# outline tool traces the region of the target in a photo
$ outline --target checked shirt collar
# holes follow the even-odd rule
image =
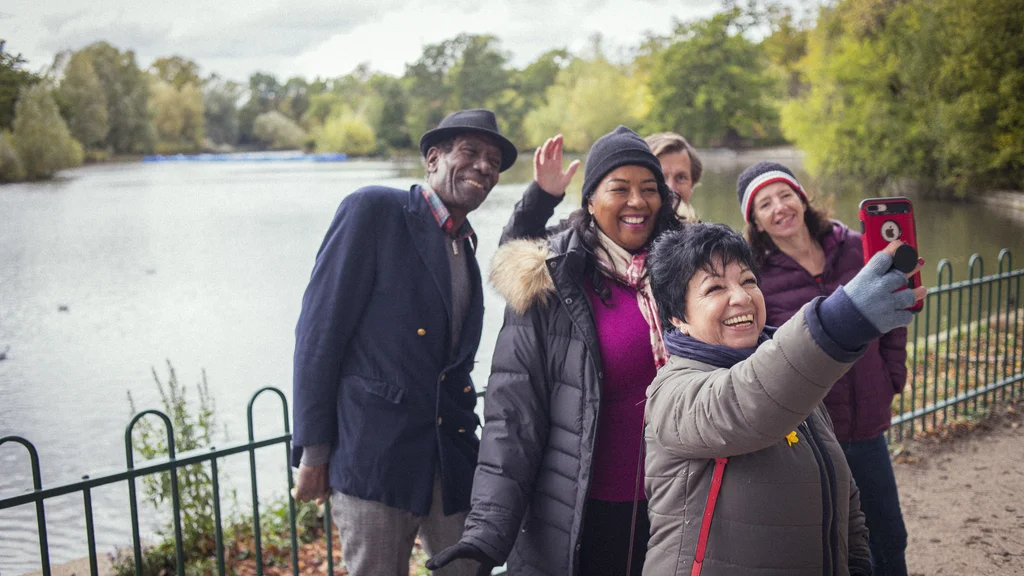
[[[462,240],[470,237],[472,245],[475,247],[475,232],[467,219],[457,231],[453,230],[454,224],[451,218],[450,213],[439,196],[429,186],[421,186],[421,192],[424,198],[427,202],[436,221],[445,233],[454,240]]]

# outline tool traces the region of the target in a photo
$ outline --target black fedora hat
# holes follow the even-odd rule
[[[438,127],[423,134],[419,144],[421,153],[425,159],[429,149],[438,143],[453,137],[461,133],[472,132],[482,133],[494,138],[502,153],[502,159],[500,171],[505,171],[515,163],[518,153],[515,145],[499,132],[495,116],[492,111],[484,109],[469,109],[451,113],[440,122]]]

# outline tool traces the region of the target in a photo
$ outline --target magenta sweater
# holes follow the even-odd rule
[[[586,291],[592,307],[602,362],[601,402],[589,493],[590,498],[609,501],[633,501],[640,453],[646,389],[656,374],[650,342],[649,329],[637,303],[636,291],[609,280],[606,284],[611,290],[610,307],[605,306],[589,284]],[[640,499],[645,499],[641,478]]]

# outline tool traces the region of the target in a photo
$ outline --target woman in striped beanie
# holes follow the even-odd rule
[[[767,324],[780,327],[805,304],[818,296],[828,295],[851,280],[861,269],[864,263],[861,236],[811,203],[806,192],[790,169],[776,162],[761,162],[746,169],[738,178],[737,191],[746,226],[745,235],[758,260],[761,276],[760,286],[766,302]],[[861,494],[861,505],[869,528],[872,559],[875,575],[906,575],[905,552],[907,537],[885,435],[891,420],[890,408],[894,395],[901,392],[906,382],[906,328],[896,328],[871,343],[866,353],[833,387],[824,402]]]

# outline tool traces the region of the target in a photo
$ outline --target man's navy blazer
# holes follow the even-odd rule
[[[458,242],[466,251],[472,286],[471,304],[462,328],[458,352],[450,355],[452,306],[450,265],[447,252],[451,241],[440,227],[418,185],[407,191],[384,187],[365,187],[343,199],[319,250],[297,324],[293,382],[294,438],[293,465],[298,465],[302,445],[331,444],[329,475],[331,488],[362,499],[377,501],[424,517],[430,511],[435,470],[440,470],[445,515],[468,509],[472,480],[478,453],[476,392],[470,377],[480,339],[483,317],[481,274],[469,239]]]

